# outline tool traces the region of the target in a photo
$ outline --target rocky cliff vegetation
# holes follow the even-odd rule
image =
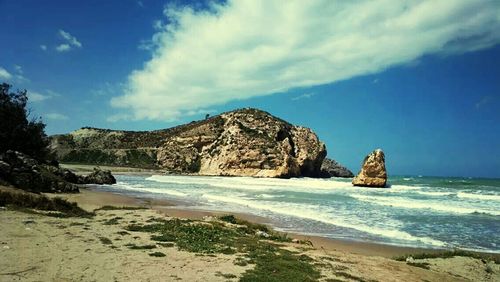
[[[177,173],[196,173],[202,175],[218,175],[268,177],[296,177],[300,176],[317,177],[326,177],[326,174],[321,172],[321,166],[326,155],[326,147],[310,129],[293,125],[266,112],[255,109],[240,109],[202,120],[164,130],[138,132],[130,131],[117,131],[104,129],[84,128],[65,135],[56,135],[51,137],[51,148],[61,162],[128,166],[148,168],[158,168]]]

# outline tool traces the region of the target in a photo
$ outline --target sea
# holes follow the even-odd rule
[[[184,176],[168,175],[117,175],[117,185],[102,185],[98,189],[135,197],[173,200],[180,204],[175,208],[182,208],[252,214],[268,218],[275,229],[285,232],[291,232],[340,239],[411,247],[434,248],[456,248],[483,252],[500,253],[500,179],[456,178],[413,176],[403,176],[389,177],[388,188],[374,188],[354,187],[349,179],[338,178],[322,179],[305,178],[277,179],[238,177]]]

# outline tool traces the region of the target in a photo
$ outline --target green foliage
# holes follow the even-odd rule
[[[112,218],[108,220],[103,223],[105,225],[116,225],[118,224],[120,219],[124,219],[121,217],[116,217]]]
[[[230,215],[225,215],[218,217],[219,220],[233,224],[239,225],[243,226],[241,228],[245,233],[250,234],[255,234],[259,231],[266,232],[269,236],[267,239],[274,241],[283,242],[289,242],[292,240],[287,235],[282,233],[276,232],[268,228],[266,225],[262,224],[254,223],[241,219],[229,214]]]
[[[49,198],[45,196],[36,194],[14,191],[8,191],[0,190],[0,206],[10,206],[20,208],[25,208],[46,211],[56,211],[61,213],[61,216],[72,217],[92,217],[94,214],[81,209],[76,203],[69,202],[60,198]]]
[[[26,90],[14,92],[10,92],[11,85],[4,83],[0,84],[0,153],[10,150],[18,151],[26,154],[38,160],[43,161],[48,157],[49,153],[48,147],[49,141],[44,131],[45,125],[40,119],[30,118],[30,112],[26,109],[28,100],[27,94]]]
[[[103,165],[114,165],[149,168],[155,168],[156,158],[151,156],[147,152],[136,149],[129,149],[125,150],[125,157],[118,156],[117,150],[111,149],[85,148],[79,147],[72,150],[61,158],[60,161],[66,163],[92,164]]]
[[[116,157],[102,150],[98,149],[75,149],[70,152],[61,159],[62,162],[70,163],[103,164],[111,165],[115,164]]]
[[[312,259],[304,255],[299,256],[290,251],[281,249],[271,244],[265,243],[250,245],[250,250],[247,256],[256,264],[254,268],[246,271],[239,281],[249,281],[318,281],[320,274],[310,262]]]
[[[263,241],[254,235],[256,231],[262,231],[272,235],[274,233],[265,225],[251,223],[237,218],[231,215],[226,215],[219,218],[227,222],[240,225],[240,227],[228,226],[221,222],[197,222],[176,219],[168,220],[155,220],[155,223],[144,225],[131,224],[125,228],[130,231],[154,233],[151,238],[156,241],[174,243],[181,250],[203,254],[212,254],[216,253],[231,254],[238,253],[243,254],[235,261],[236,265],[244,266],[250,264],[255,264],[255,268],[245,272],[240,281],[317,281],[321,275],[314,265],[310,257],[282,249],[267,240]]]

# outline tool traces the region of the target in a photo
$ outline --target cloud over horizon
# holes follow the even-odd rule
[[[491,47],[500,42],[500,5],[494,1],[419,1],[401,2],[386,0],[353,2],[321,0],[309,1],[230,1],[225,5],[212,4],[208,11],[195,11],[187,7],[181,8],[170,6],[164,11],[169,23],[161,26],[152,38],[152,58],[140,69],[130,74],[122,96],[114,97],[111,102],[112,107],[123,108],[128,112],[109,119],[129,119],[172,120],[182,115],[202,110],[231,101],[278,93],[292,89],[336,82],[357,76],[380,72],[390,67],[411,62],[425,54],[459,54]]]

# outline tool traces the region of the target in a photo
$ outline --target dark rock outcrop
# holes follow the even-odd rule
[[[0,184],[5,185],[11,185],[26,191],[34,192],[65,193],[74,193],[79,192],[79,188],[77,184],[113,184],[117,182],[110,171],[95,168],[93,172],[86,176],[78,175],[69,170],[53,165],[39,162],[32,158],[20,152],[10,150],[0,155]]]
[[[325,158],[321,166],[321,177],[327,178],[332,177],[338,177],[349,178],[354,177],[354,175],[351,171],[334,160],[327,158]]]
[[[385,187],[387,180],[387,174],[385,166],[385,155],[381,149],[377,149],[365,157],[361,170],[355,178],[353,179],[352,184],[356,186],[375,187]]]
[[[93,172],[85,176],[80,176],[79,183],[84,184],[113,184],[117,183],[115,178],[109,170],[102,170],[99,168],[94,168]]]
[[[65,180],[65,179],[53,171],[58,169],[47,164],[40,163],[34,159],[20,152],[10,150],[0,155],[0,178],[3,183],[10,184],[16,187],[27,191],[36,192],[65,192],[70,193],[79,191],[78,186]]]
[[[155,167],[178,173],[196,173],[202,175],[217,175],[271,177],[297,177],[301,176],[316,177],[321,176],[321,166],[326,155],[326,147],[310,129],[292,125],[266,112],[255,109],[241,109],[169,129],[145,132],[118,131],[90,128],[83,128],[66,135],[59,135],[51,137],[51,146],[60,161],[102,165],[117,165],[141,167]]]

